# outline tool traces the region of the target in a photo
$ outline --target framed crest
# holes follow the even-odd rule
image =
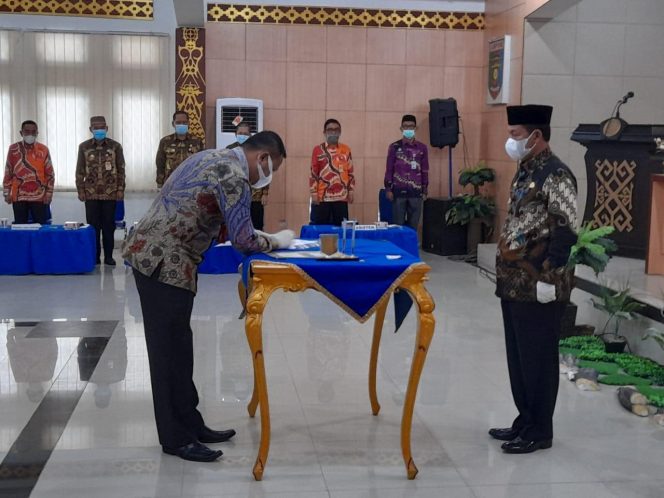
[[[511,36],[505,34],[505,36],[493,39],[489,41],[489,54],[487,94],[486,100],[487,104],[505,104],[509,102],[510,79],[511,43]]]

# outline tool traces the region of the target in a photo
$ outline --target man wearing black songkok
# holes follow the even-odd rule
[[[539,105],[507,106],[509,137],[505,145],[506,153],[519,164],[511,186],[507,216],[499,239],[496,264],[497,287],[496,294],[501,300],[510,384],[518,415],[509,428],[490,428],[489,433],[493,438],[505,441],[501,447],[505,453],[527,453],[551,447],[553,435],[552,420],[557,396],[559,375],[558,344],[561,319],[573,286],[573,272],[566,267],[571,247],[575,242],[577,186],[575,177],[568,167],[549,148],[551,107]]]

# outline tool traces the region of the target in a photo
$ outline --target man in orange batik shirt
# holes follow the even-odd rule
[[[14,213],[14,222],[18,224],[28,223],[30,214],[33,222],[43,224],[47,223],[48,213],[48,205],[52,200],[54,185],[54,172],[49,151],[45,145],[36,141],[38,130],[36,122],[29,120],[22,123],[21,130],[22,141],[12,144],[8,151],[3,184],[3,192],[5,201],[12,205]]]
[[[339,142],[341,131],[341,124],[335,119],[328,119],[324,126],[325,141],[314,148],[311,162],[310,191],[312,204],[311,219],[312,224],[323,224],[340,225],[343,220],[348,218],[348,204],[353,202],[353,193],[355,185],[351,151],[348,146]]]

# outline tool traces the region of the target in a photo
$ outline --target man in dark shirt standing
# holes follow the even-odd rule
[[[417,127],[416,117],[412,115],[404,115],[401,122],[402,139],[389,145],[384,183],[386,191],[386,196],[393,204],[393,219],[395,224],[408,226],[417,230],[422,210],[422,202],[426,199],[428,186],[428,150],[425,144],[416,140],[415,135]]]
[[[112,254],[114,243],[115,219],[116,202],[124,199],[125,181],[125,161],[121,144],[107,137],[108,127],[104,116],[95,116],[90,119],[90,131],[94,137],[79,145],[78,159],[76,169],[76,186],[79,200],[85,203],[86,217],[86,222],[95,228],[96,236],[96,263],[100,264],[101,247],[99,239],[102,234],[104,253],[104,265],[116,266]]]
[[[166,180],[177,167],[188,157],[204,149],[201,139],[189,134],[189,121],[188,114],[184,111],[176,111],[173,116],[172,124],[176,133],[163,137],[160,141],[156,158],[156,181],[158,188],[161,188]]]
[[[527,453],[551,447],[553,435],[552,420],[558,391],[559,373],[558,340],[562,315],[572,289],[573,271],[566,266],[575,237],[577,191],[576,180],[569,168],[549,149],[551,106],[528,105],[507,107],[509,134],[505,147],[507,154],[519,164],[511,188],[507,217],[499,239],[496,263],[497,295],[501,300],[510,384],[518,415],[509,428],[491,428],[488,433],[495,439],[506,441],[501,447],[505,453]]]

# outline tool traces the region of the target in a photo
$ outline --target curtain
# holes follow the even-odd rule
[[[20,122],[30,119],[37,122],[39,129],[38,140],[49,147],[56,175],[56,190],[74,189],[75,185],[75,170],[79,143],[91,137],[89,130],[89,118],[94,115],[105,115],[109,129],[108,136],[122,143],[126,162],[126,190],[142,190],[155,188],[155,156],[160,137],[173,131],[170,124],[175,103],[172,93],[173,70],[168,37],[151,35],[95,34],[50,32],[27,32],[0,30],[0,148],[5,155],[10,144],[19,140]]]

